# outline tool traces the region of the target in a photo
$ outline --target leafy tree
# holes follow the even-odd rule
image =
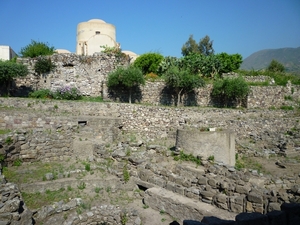
[[[242,56],[239,54],[234,54],[230,55],[226,53],[221,53],[216,55],[219,60],[221,64],[220,73],[226,73],[234,71],[238,69],[239,69],[240,66],[242,62]]]
[[[217,74],[219,73],[221,66],[219,59],[216,55],[212,55],[206,56],[200,54],[194,53],[190,53],[189,55],[185,56],[182,60],[182,66],[190,71],[194,74],[200,75],[206,77],[213,77]]]
[[[145,53],[140,56],[135,60],[133,65],[138,68],[141,69],[143,74],[145,75],[151,73],[157,73],[157,72],[159,65],[164,58],[161,54],[157,53]]]
[[[54,52],[54,47],[49,45],[48,43],[40,42],[32,40],[31,39],[31,43],[26,46],[22,48],[21,49],[20,53],[22,56],[23,57],[29,57],[33,58],[39,56],[48,55],[52,55]]]
[[[250,90],[250,89],[247,83],[243,78],[243,77],[240,76],[236,78],[231,78],[219,79],[215,81],[214,81],[213,85],[212,94],[213,97],[218,98],[227,106],[229,102],[233,101],[240,102],[249,94]]]
[[[267,68],[267,71],[274,72],[284,72],[285,69],[283,65],[279,62],[273,59]]]
[[[191,53],[202,53],[199,51],[199,47],[196,41],[194,40],[193,35],[190,35],[190,36],[187,42],[182,46],[181,51],[183,56],[186,56],[190,54]]]
[[[11,61],[1,61],[0,59],[0,83],[4,83],[9,91],[11,80],[12,82],[13,78],[26,76],[28,73],[28,69],[25,65]]]
[[[199,50],[200,53],[206,56],[211,55],[215,54],[214,53],[213,44],[213,42],[207,34],[205,37],[201,39],[198,46]]]
[[[189,70],[185,69],[181,69],[175,66],[172,66],[165,74],[165,80],[166,84],[174,89],[177,95],[177,105],[178,107],[181,101],[182,103],[182,96],[186,93],[190,92],[191,91],[195,88],[197,88],[201,87],[205,85],[204,81],[200,76],[192,74]]]
[[[34,68],[35,72],[39,74],[39,75],[49,72],[55,68],[55,66],[52,62],[50,58],[40,57],[37,60],[37,61],[34,66]]]
[[[206,56],[214,54],[213,43],[213,41],[211,41],[209,36],[207,35],[199,41],[199,45],[193,38],[193,34],[192,36],[191,34],[187,42],[182,46],[181,51],[183,56],[186,56],[192,53],[194,53],[201,54]]]
[[[144,85],[145,84],[145,80],[142,71],[138,68],[131,65],[132,66],[130,66],[126,68],[124,67],[120,67],[115,70],[108,75],[107,86],[113,88],[118,88],[119,85],[124,87],[128,89],[129,93],[129,103],[131,103],[131,98],[132,90],[134,86]]]

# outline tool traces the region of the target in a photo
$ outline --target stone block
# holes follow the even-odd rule
[[[201,185],[207,185],[207,180],[209,180],[205,177],[202,176],[198,177],[198,184]]]
[[[199,189],[193,188],[186,188],[185,191],[184,195],[187,197],[199,200],[199,196],[200,192]]]
[[[173,192],[171,192],[165,189],[155,187],[150,189],[146,190],[144,200],[145,204],[158,211],[163,210],[167,213],[173,217],[177,218],[179,220],[192,220],[201,221],[204,216],[210,216],[219,215],[221,219],[233,219],[235,216],[235,214],[219,209],[211,205],[185,197]]]
[[[186,154],[191,154],[195,156],[201,155],[203,158],[207,158],[213,154],[215,161],[222,162],[227,165],[234,166],[235,164],[235,133],[231,131],[213,132],[202,132],[197,129],[187,129],[189,130],[178,129],[176,139],[176,149],[184,149]]]
[[[276,202],[270,202],[268,205],[268,212],[275,211],[276,210],[280,210],[280,203]]]
[[[145,170],[140,170],[139,173],[139,178],[144,181],[148,181],[151,176],[153,176],[153,173],[148,170],[143,169]]]
[[[210,179],[209,178],[208,183],[212,188],[217,188],[218,186],[218,181],[215,179]]]
[[[261,203],[262,205],[263,201],[263,197],[260,193],[254,192],[249,192],[251,193],[247,194],[247,197],[248,201],[256,203]]]
[[[244,185],[236,185],[236,189],[235,189],[237,193],[244,194],[248,194],[251,190],[251,186],[248,184]]]

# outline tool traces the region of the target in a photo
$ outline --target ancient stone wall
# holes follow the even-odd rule
[[[164,138],[175,138],[177,129],[193,127],[198,129],[207,128],[214,128],[223,130],[228,129],[233,130],[236,134],[236,140],[239,145],[243,139],[250,140],[258,146],[263,143],[265,155],[283,152],[290,146],[293,151],[299,149],[300,139],[298,133],[293,134],[292,130],[300,129],[298,124],[299,118],[295,115],[293,111],[252,109],[246,110],[219,109],[213,108],[183,107],[178,108],[174,107],[150,106],[135,104],[103,103],[96,103],[65,101],[38,100],[19,98],[1,98],[0,103],[7,110],[0,119],[0,129],[25,128],[30,121],[34,121],[32,126],[47,128],[53,126],[45,120],[52,120],[54,127],[61,120],[65,120],[64,124],[78,125],[78,120],[86,120],[88,123],[94,117],[118,118],[117,130],[121,131],[131,132],[149,139]],[[39,113],[43,112],[44,117],[34,116]],[[20,113],[13,108],[22,108]],[[64,118],[64,114],[69,115],[68,118]],[[290,132],[292,135],[285,135]]]
[[[66,160],[74,156],[82,157],[86,157],[85,159],[93,156],[93,151],[87,157],[88,151],[83,151],[86,155],[84,155],[74,151],[80,147],[81,141],[87,150],[89,145],[92,151],[97,144],[113,142],[116,138],[118,136],[120,123],[119,119],[115,118],[107,119],[109,118],[98,117],[94,118],[82,116],[78,117],[54,116],[47,116],[40,113],[34,114],[5,112],[1,112],[0,130],[8,129],[17,131],[14,135],[8,136],[14,144],[15,145],[6,149],[0,148],[2,154],[6,154],[7,158],[6,162],[11,165],[15,161],[19,159],[24,162],[43,161],[49,161]],[[6,135],[0,142],[4,142],[7,137]],[[75,149],[74,145],[77,145]]]
[[[37,59],[22,58],[18,60],[28,66],[30,74],[23,78],[19,78],[15,80],[15,87],[9,92],[13,96],[22,96],[26,95],[31,91],[39,89],[46,89],[55,90],[59,87],[67,85],[78,88],[83,95],[94,96],[101,96],[109,100],[125,102],[128,101],[128,93],[120,90],[112,90],[107,88],[106,83],[108,73],[112,71],[121,65],[128,65],[128,58],[120,58],[114,55],[100,54],[92,56],[81,56],[73,54],[55,54],[50,57],[56,67],[53,71],[47,74],[39,75],[34,72],[34,65]],[[255,86],[251,87],[251,93],[248,97],[244,106],[248,108],[260,108],[279,107],[283,105],[295,105],[296,100],[300,98],[300,87],[289,84],[287,87],[275,86]],[[146,85],[135,90],[132,98],[133,102],[139,102],[154,105],[173,105],[176,100],[176,96],[173,90],[165,86],[165,82],[146,82]],[[184,105],[213,106],[217,106],[221,104],[210,97],[212,86],[210,84],[205,87],[197,89],[189,93],[184,96]],[[272,85],[274,82],[267,77],[263,76],[257,76],[253,77],[245,77],[248,82],[268,82]],[[285,96],[291,96],[294,101],[286,100]],[[230,74],[226,76],[236,76],[236,74]]]
[[[186,197],[199,201],[210,204],[222,209],[237,213],[248,212],[256,212],[264,214],[276,210],[280,210],[281,203],[297,202],[300,198],[300,193],[298,189],[300,182],[300,178],[295,175],[295,177],[287,178],[283,181],[277,180],[273,181],[272,178],[268,178],[254,173],[238,171],[233,168],[229,168],[222,166],[216,164],[205,169],[201,168],[195,168],[189,165],[179,164],[171,171],[156,164],[148,164],[144,168],[140,167],[136,170],[132,169],[132,174],[138,178],[136,182],[139,185],[146,188],[159,187]],[[158,204],[156,207],[160,207]]]

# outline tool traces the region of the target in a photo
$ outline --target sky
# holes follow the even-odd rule
[[[85,22],[91,19],[100,19],[116,26],[116,41],[121,44],[121,49],[132,51],[140,55],[149,52],[157,52],[165,56],[182,57],[181,48],[191,34],[197,42],[207,35],[213,40],[213,47],[216,53],[241,54],[244,59],[258,50],[291,47],[300,47],[300,0],[125,0],[15,0],[0,0],[0,45],[8,45],[18,54],[22,48],[31,43],[31,40],[47,43],[57,49],[66,49],[72,52],[76,52],[76,39],[77,25],[81,22]]]

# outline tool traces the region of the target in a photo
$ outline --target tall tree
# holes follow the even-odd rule
[[[187,42],[183,45],[181,49],[183,57],[184,56],[186,56],[191,53],[200,53],[199,51],[199,47],[196,41],[194,40],[193,35],[190,35],[190,36]]]
[[[213,42],[207,34],[204,38],[200,39],[199,44],[194,40],[193,35],[190,35],[190,36],[187,42],[182,46],[181,51],[183,56],[187,56],[189,54],[193,53],[205,55],[205,56],[212,55],[214,54],[213,43]]]
[[[199,50],[200,53],[207,56],[209,55],[213,55],[214,54],[213,43],[213,42],[207,34],[205,37],[201,39],[198,46]]]

